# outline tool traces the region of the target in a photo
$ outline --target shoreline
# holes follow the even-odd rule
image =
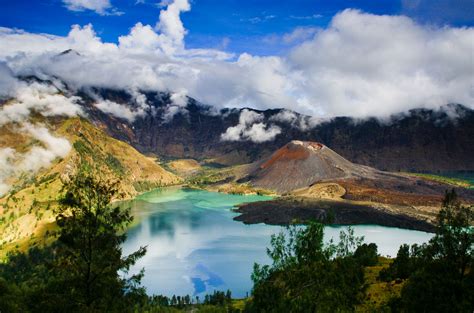
[[[422,231],[432,233],[435,231],[435,225],[423,220],[404,214],[390,212],[368,205],[357,204],[340,201],[326,200],[303,201],[298,199],[287,199],[282,198],[273,200],[247,203],[236,206],[235,212],[240,214],[233,219],[247,224],[254,224],[263,223],[269,225],[276,225],[285,226],[295,222],[303,224],[311,220],[319,221],[329,225],[375,225],[405,229]]]
[[[303,224],[311,220],[319,221],[332,226],[376,225],[390,227],[434,233],[435,229],[435,225],[425,220],[421,219],[401,213],[391,212],[382,208],[366,204],[355,203],[351,201],[345,201],[325,199],[316,199],[290,198],[278,196],[273,199],[247,203],[242,203],[235,206],[232,211],[239,214],[233,218],[234,221],[241,222],[245,224],[262,224],[285,226],[295,222]],[[197,190],[227,194],[232,195],[233,193],[194,186],[187,184],[179,184],[177,185],[165,186],[142,193],[140,195],[150,192],[156,189],[169,188]],[[333,219],[332,223],[327,222],[328,218]],[[135,224],[139,218],[135,217],[136,219],[133,224]],[[253,193],[240,195],[255,195]]]

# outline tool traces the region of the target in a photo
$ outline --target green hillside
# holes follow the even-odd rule
[[[76,118],[63,120],[41,120],[55,136],[66,138],[73,147],[65,158],[55,160],[49,168],[45,168],[34,174],[24,173],[8,180],[12,187],[9,193],[0,198],[0,231],[3,235],[0,241],[0,257],[4,256],[6,252],[16,248],[22,249],[30,245],[40,244],[44,242],[43,235],[54,228],[54,210],[63,182],[73,176],[80,170],[85,170],[94,175],[100,175],[102,179],[119,180],[119,189],[122,200],[133,197],[140,193],[158,187],[181,183],[181,178],[163,169],[154,159],[143,155],[129,145],[121,141],[114,139],[84,119]],[[38,145],[37,141],[26,134],[15,132],[18,127],[14,125],[4,125],[0,137],[0,146],[13,148],[18,152],[24,153],[33,146]]]

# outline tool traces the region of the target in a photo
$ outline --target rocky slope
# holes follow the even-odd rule
[[[248,178],[253,185],[283,193],[310,186],[315,183],[352,177],[373,177],[377,171],[371,168],[358,165],[350,162],[339,155],[326,146],[315,142],[292,141],[276,151],[267,159],[261,162],[257,168],[251,172]]]
[[[366,166],[352,163],[321,143],[305,141],[292,141],[276,151],[269,157],[258,162],[250,169],[246,178],[241,179],[241,181],[248,181],[254,186],[272,190],[282,193],[292,192],[296,194],[308,196],[320,186],[319,192],[326,192],[331,182],[343,187],[345,192],[342,196],[356,200],[369,200],[381,196],[395,194],[400,196],[398,201],[394,195],[391,200],[402,204],[405,199],[412,197],[411,202],[426,203],[426,199],[422,199],[423,196],[442,197],[445,190],[451,186],[443,183],[424,179],[420,177],[382,171]],[[474,200],[474,191],[464,188],[458,188],[461,195]],[[420,197],[420,201],[416,201],[415,197]]]

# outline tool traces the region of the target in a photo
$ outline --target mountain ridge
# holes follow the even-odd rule
[[[313,127],[301,128],[298,124],[312,118],[290,111],[293,121],[279,121],[274,119],[279,113],[288,111],[275,109],[263,111],[250,110],[262,116],[262,123],[279,127],[282,131],[272,140],[257,143],[248,140],[232,141],[224,141],[221,137],[228,129],[239,124],[239,119],[244,109],[223,109],[218,114],[190,97],[184,113],[179,112],[169,121],[165,123],[161,118],[164,109],[169,103],[169,97],[156,99],[154,93],[148,93],[147,97],[151,107],[156,108],[156,114],[139,117],[132,123],[112,117],[92,109],[90,119],[103,126],[111,136],[127,142],[143,153],[148,153],[175,158],[212,159],[216,162],[226,165],[250,163],[269,155],[276,149],[293,140],[314,141],[321,142],[352,162],[390,171],[440,172],[453,171],[474,171],[474,111],[460,105],[448,105],[445,110],[436,111],[425,109],[413,110],[406,114],[394,115],[389,122],[382,122],[374,117],[361,120],[344,117],[338,117],[316,123]],[[452,117],[453,111],[457,117]]]

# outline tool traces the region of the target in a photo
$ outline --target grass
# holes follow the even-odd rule
[[[275,192],[260,188],[256,188],[246,183],[239,183],[235,182],[238,176],[239,166],[234,166],[222,168],[203,166],[197,173],[187,179],[186,183],[190,188],[194,188],[220,192],[229,194],[244,195],[248,195],[252,194],[257,195],[275,195]]]
[[[405,174],[413,177],[417,177],[437,182],[449,185],[456,187],[467,188],[474,188],[474,186],[470,181],[458,178],[444,176],[432,174],[418,173],[405,173]]]
[[[379,264],[365,268],[365,284],[366,288],[362,300],[361,304],[356,306],[356,312],[364,313],[367,312],[386,312],[388,308],[386,306],[391,299],[395,297],[399,297],[405,281],[397,281],[387,282],[379,281],[378,277],[381,270],[388,267],[393,261],[393,259],[383,257],[379,257]]]
[[[23,249],[36,241],[42,230],[54,221],[54,210],[62,185],[62,175],[74,174],[79,171],[79,165],[84,166],[95,175],[99,175],[104,179],[119,180],[120,184],[119,189],[120,194],[127,198],[134,197],[140,193],[157,187],[177,184],[182,181],[180,177],[166,171],[151,159],[141,154],[137,150],[125,143],[112,138],[85,120],[78,118],[55,121],[53,124],[43,121],[56,135],[66,138],[74,147],[64,159],[57,159],[47,168],[41,169],[36,174],[25,173],[11,181],[12,191],[0,199],[0,258],[10,250],[18,248]],[[11,132],[5,127],[1,127],[5,132],[0,135],[0,140],[7,143],[18,151],[28,150],[32,144],[31,138]],[[14,141],[15,136],[22,140]]]
[[[275,192],[269,190],[258,188],[253,187],[248,184],[228,183],[230,184],[224,184],[218,187],[216,191],[229,194],[242,195],[252,195],[250,194],[265,196],[274,196]]]

